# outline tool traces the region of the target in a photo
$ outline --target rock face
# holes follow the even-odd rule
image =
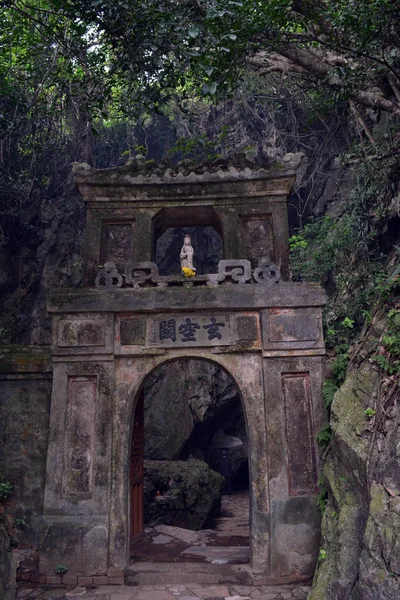
[[[171,460],[186,459],[191,455],[205,461],[215,468],[220,454],[220,450],[213,448],[212,438],[219,429],[230,435],[234,435],[243,441],[243,445],[229,451],[236,471],[247,463],[247,446],[245,425],[242,404],[236,384],[226,373],[215,365],[201,360],[181,360],[159,367],[148,380],[145,387],[145,458],[153,460]]]
[[[79,286],[82,276],[82,246],[85,218],[84,204],[77,191],[72,189],[72,181],[62,196],[55,198],[35,198],[26,214],[22,212],[14,226],[16,237],[24,241],[5,244],[0,249],[0,328],[0,343],[19,343],[48,344],[51,339],[51,322],[46,305],[48,290],[52,288]]]
[[[372,338],[378,339],[385,325],[384,318],[373,328],[369,337],[363,340],[363,356],[356,368],[349,372],[344,383],[334,397],[331,420],[333,435],[331,451],[323,472],[329,492],[329,501],[323,517],[322,528],[322,547],[326,552],[326,557],[319,567],[309,600],[369,600],[396,599],[400,597],[400,422],[398,377],[386,377],[371,359],[371,355],[377,351]],[[368,407],[376,411],[374,416],[368,417],[365,412]]]
[[[194,530],[200,529],[204,524],[211,513],[219,509],[224,482],[224,478],[208,467],[206,463],[196,460],[187,461],[145,461],[144,468],[144,522],[156,522]]]

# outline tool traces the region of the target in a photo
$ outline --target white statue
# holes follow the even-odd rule
[[[191,238],[189,235],[185,235],[184,239],[184,243],[180,253],[181,268],[189,268],[193,271],[197,271],[193,265],[194,250],[191,244]]]

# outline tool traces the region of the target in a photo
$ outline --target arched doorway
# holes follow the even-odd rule
[[[222,368],[236,383],[240,391],[246,421],[249,457],[250,484],[249,503],[249,540],[250,562],[253,573],[269,574],[271,561],[271,522],[267,448],[266,406],[264,361],[262,355],[256,349],[233,352],[210,348],[179,347],[159,350],[155,349],[142,354],[120,353],[115,359],[115,397],[113,418],[112,469],[110,504],[110,532],[108,550],[110,564],[126,566],[130,561],[130,502],[129,475],[133,417],[140,391],[147,376],[153,372],[160,364],[167,364],[176,359],[204,359]],[[246,319],[251,316],[246,312]]]
[[[204,561],[224,551],[232,562],[247,562],[249,541],[249,459],[247,429],[243,400],[238,385],[230,374],[214,361],[198,358],[177,358],[160,364],[145,376],[136,395],[133,417],[129,475],[130,479],[130,532],[131,554],[138,560],[165,561],[166,557],[175,562],[182,560]],[[188,542],[184,544],[180,536],[188,536]],[[201,529],[198,538],[194,532]],[[226,480],[218,472],[226,476]]]

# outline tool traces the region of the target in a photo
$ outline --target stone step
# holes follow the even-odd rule
[[[151,585],[188,584],[233,584],[246,585],[251,582],[251,575],[248,565],[213,565],[206,563],[193,563],[189,562],[169,563],[136,562],[131,564],[126,570],[125,575],[125,584],[138,586]]]

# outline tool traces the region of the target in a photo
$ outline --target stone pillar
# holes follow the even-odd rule
[[[269,484],[271,508],[271,572],[276,576],[292,575],[297,571],[305,575],[314,573],[318,549],[320,517],[316,501],[318,472],[318,457],[315,436],[321,424],[320,392],[322,383],[322,366],[320,357],[300,357],[264,359],[265,402],[267,418],[267,436],[269,448]]]
[[[40,562],[40,573],[54,576],[56,565],[66,565],[69,576],[93,576],[106,575],[108,566],[108,550],[110,495],[110,468],[112,441],[112,422],[114,379],[114,359],[110,351],[112,346],[113,320],[110,315],[57,315],[53,321],[54,340],[53,353],[53,380],[43,516],[42,523]]]
[[[322,356],[324,351],[321,310],[313,308],[273,309],[264,311],[262,315],[263,343],[263,362],[268,451],[271,533],[271,572],[276,576],[294,575],[296,571],[305,575],[314,573],[319,543],[320,517],[316,502],[318,471],[318,449],[315,437],[324,422],[324,413],[321,401],[323,374]]]
[[[157,211],[139,211],[136,216],[136,223],[134,240],[132,260],[137,262],[146,261],[153,261],[153,244],[155,241],[153,240],[152,221],[152,216]]]
[[[222,232],[224,255],[225,259],[234,259],[240,256],[244,256],[242,249],[242,240],[241,229],[236,209],[233,207],[224,207],[225,211],[221,211],[220,215],[222,222]]]

